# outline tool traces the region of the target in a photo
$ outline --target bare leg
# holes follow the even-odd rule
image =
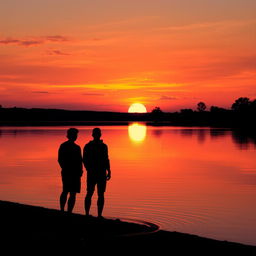
[[[60,196],[60,207],[61,211],[64,211],[67,199],[68,192],[65,192],[63,191]]]
[[[102,217],[103,207],[104,209],[104,193],[99,193],[98,196],[97,206],[98,208],[98,217]]]
[[[90,216],[89,215],[91,204],[91,199],[93,195],[93,191],[91,192],[87,192],[85,199],[85,210],[86,216]]]
[[[68,202],[68,212],[71,213],[72,213],[75,203],[76,199],[76,193],[74,192],[70,192],[70,196]]]

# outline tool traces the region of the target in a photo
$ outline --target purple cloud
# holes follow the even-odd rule
[[[32,93],[46,94],[50,92],[47,91],[32,91]]]
[[[48,41],[55,42],[65,42],[70,40],[67,38],[68,37],[57,35],[53,35],[55,36],[47,36],[44,38]]]
[[[71,54],[63,52],[59,50],[50,50],[46,53],[49,55],[53,55],[64,56],[68,56]]]
[[[11,44],[15,45],[24,46],[26,47],[39,45],[43,43],[43,41],[41,40],[26,40],[16,39],[9,38],[1,40],[0,39],[0,44],[8,45]]]
[[[5,45],[12,44],[16,44],[20,42],[20,40],[14,39],[3,39],[5,40],[0,40],[0,44],[7,44]]]
[[[43,43],[44,42],[37,40],[39,41],[35,40],[22,40],[24,41],[20,41],[18,44],[22,46],[26,46],[26,47],[39,45]]]
[[[26,39],[8,38],[7,38],[0,40],[0,44],[5,45],[15,45],[28,47],[33,46],[37,46],[49,42],[54,43],[65,42],[70,40],[67,37],[58,35],[54,35],[52,36],[34,37]],[[56,54],[58,54],[57,52]]]

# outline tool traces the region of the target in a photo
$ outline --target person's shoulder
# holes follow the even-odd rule
[[[74,145],[77,149],[81,149],[81,148],[78,144],[74,143]]]
[[[93,142],[94,141],[89,141],[89,142],[85,144],[84,148],[87,148],[91,146]]]
[[[102,141],[102,145],[106,148],[108,148],[107,144]]]
[[[60,148],[66,147],[68,143],[68,141],[66,141],[60,144]]]

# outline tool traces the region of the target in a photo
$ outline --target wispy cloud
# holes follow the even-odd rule
[[[156,29],[156,30],[169,31],[186,31],[193,30],[206,29],[210,29],[217,28],[222,30],[226,29],[230,29],[232,27],[241,27],[249,25],[254,25],[256,24],[256,20],[254,19],[250,20],[230,20],[213,22],[209,22],[195,23],[183,25],[175,26],[168,26]]]
[[[47,55],[51,55],[66,56],[70,56],[71,54],[58,50],[48,50],[47,53]]]
[[[172,88],[179,87],[183,86],[181,84],[161,83],[154,82],[154,83],[141,84],[125,83],[112,83],[92,84],[75,84],[63,85],[65,84],[59,85],[52,85],[52,87],[59,88],[84,88],[102,90],[120,90],[118,91],[125,90],[136,90],[140,89],[159,88]]]
[[[162,95],[159,99],[160,100],[176,100],[179,98],[171,96]]]
[[[51,43],[55,43],[66,42],[70,40],[68,37],[59,35],[55,35],[51,36],[34,37],[24,38],[5,38],[0,40],[0,44],[5,45],[14,45],[28,47],[33,46],[37,46],[42,44]]]
[[[46,91],[32,91],[32,93],[44,94],[48,94],[50,92]]]
[[[53,42],[65,42],[70,40],[68,37],[59,35],[55,35],[51,36],[46,36],[45,37],[44,36],[45,40]]]
[[[102,93],[82,93],[82,95],[89,96],[104,96],[104,94]]]
[[[31,46],[36,46],[41,44],[44,42],[41,40],[23,40],[19,39],[5,38],[7,39],[0,40],[0,44],[5,45],[15,45],[28,47]]]
[[[152,23],[159,19],[159,16],[154,16],[151,15],[147,16],[133,17],[118,19],[113,21],[107,22],[102,23],[93,25],[87,27],[88,30],[92,30],[95,31],[105,29],[115,29],[120,30],[120,28],[123,29],[129,27],[134,26],[138,27],[143,25],[144,24],[148,24],[149,22],[153,22]]]

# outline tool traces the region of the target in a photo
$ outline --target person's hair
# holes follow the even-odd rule
[[[101,135],[101,129],[99,128],[94,128],[92,131],[92,133],[93,137],[95,135]]]
[[[69,128],[67,131],[67,135],[68,139],[70,136],[77,135],[79,131],[77,130],[79,129],[73,128]]]

